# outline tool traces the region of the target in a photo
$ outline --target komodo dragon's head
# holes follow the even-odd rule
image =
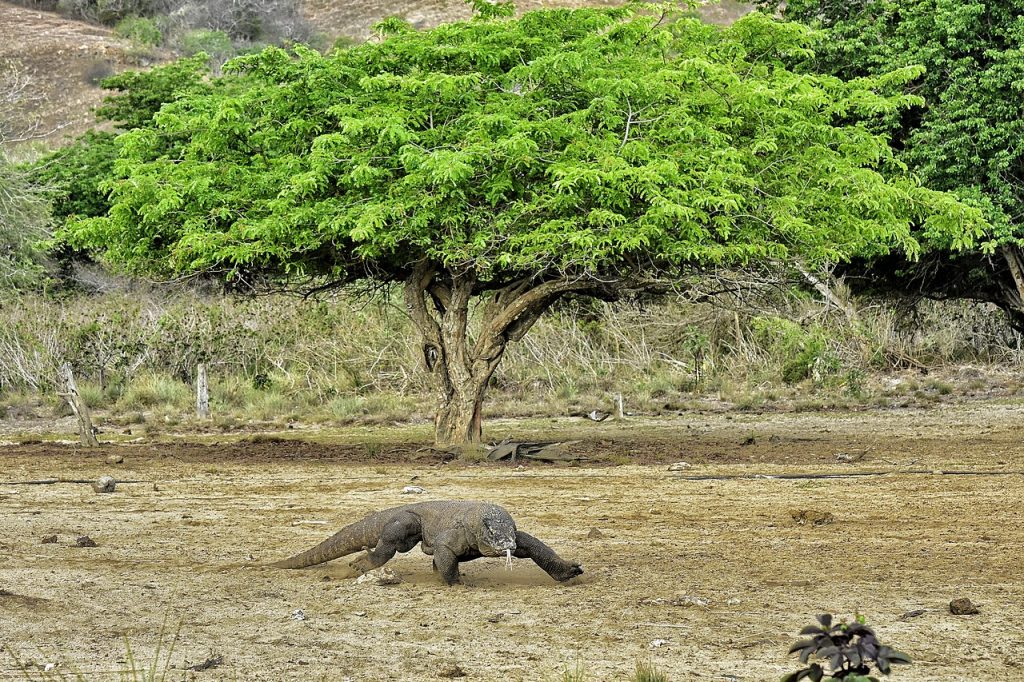
[[[516,548],[516,527],[514,521],[507,511],[495,505],[486,505],[480,520],[480,529],[481,535],[477,538],[478,544],[477,548],[483,556],[506,556],[509,562],[511,561],[511,554]]]

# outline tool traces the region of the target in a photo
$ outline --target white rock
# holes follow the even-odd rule
[[[707,608],[709,604],[708,600],[699,597],[688,595],[680,595],[671,601],[671,604],[675,606],[695,606],[703,608]]]
[[[667,471],[683,471],[688,469],[693,466],[689,463],[684,461],[680,461],[669,466]]]
[[[306,620],[306,616],[302,609],[295,609],[291,614],[291,619],[298,621],[302,621]]]
[[[399,584],[403,581],[390,567],[383,567],[368,572],[358,577],[355,582],[358,584],[364,584],[369,583],[377,585],[392,585]]]
[[[94,491],[98,493],[114,493],[116,486],[116,481],[113,477],[106,475],[99,477],[98,481],[92,484]]]
[[[425,492],[425,489],[419,486],[405,486],[403,489],[401,494],[421,494]]]
[[[660,639],[654,639],[648,644],[648,649],[653,650],[664,646],[670,643],[668,640]]]

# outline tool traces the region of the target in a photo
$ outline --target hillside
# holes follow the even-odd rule
[[[305,0],[307,16],[322,30],[337,37],[343,35],[358,39],[367,37],[373,24],[388,16],[401,16],[419,28],[429,28],[445,22],[469,18],[471,9],[461,0],[364,0],[360,2],[347,2],[343,0]],[[748,4],[731,0],[724,0],[717,3],[712,3],[701,9],[701,13],[707,20],[719,23],[729,23],[750,10]],[[610,6],[623,4],[622,0],[515,0],[516,8],[522,11],[559,7]]]
[[[12,61],[21,65],[31,81],[31,98],[24,104],[22,113],[27,120],[39,116],[38,131],[51,140],[82,132],[94,124],[92,111],[102,100],[104,93],[98,86],[99,79],[126,68],[137,68],[138,63],[128,42],[114,36],[109,29],[84,22],[70,20],[53,13],[38,11],[0,1],[0,58],[0,62]]]

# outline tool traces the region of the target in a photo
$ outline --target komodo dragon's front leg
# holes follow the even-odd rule
[[[563,582],[583,574],[583,568],[579,563],[571,562],[564,560],[552,549],[540,540],[522,531],[516,531],[516,548],[513,553],[516,558],[530,558],[556,581]]]
[[[376,545],[373,549],[368,549],[364,555],[350,562],[351,567],[363,573],[382,566],[400,552],[408,552],[420,542],[422,536],[421,521],[415,514],[404,512],[395,515],[385,526]]]
[[[450,586],[462,583],[459,568],[459,563],[472,549],[466,541],[463,533],[457,530],[453,530],[444,533],[437,537],[432,548],[434,570],[439,572],[445,583]]]

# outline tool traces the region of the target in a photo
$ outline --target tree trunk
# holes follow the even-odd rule
[[[440,403],[435,419],[435,442],[444,445],[481,443],[482,439],[482,409],[485,392],[483,387],[470,386],[467,393],[457,390],[454,395]]]
[[[520,340],[545,310],[564,294],[582,288],[578,282],[561,280],[539,283],[532,280],[521,280],[487,292],[475,339],[471,337],[469,306],[478,284],[472,272],[453,272],[421,261],[406,281],[404,294],[407,311],[422,337],[421,360],[434,385],[437,397],[437,409],[435,419],[435,440],[440,446],[479,443],[482,439],[482,406],[489,380],[498,366],[508,342]]]

